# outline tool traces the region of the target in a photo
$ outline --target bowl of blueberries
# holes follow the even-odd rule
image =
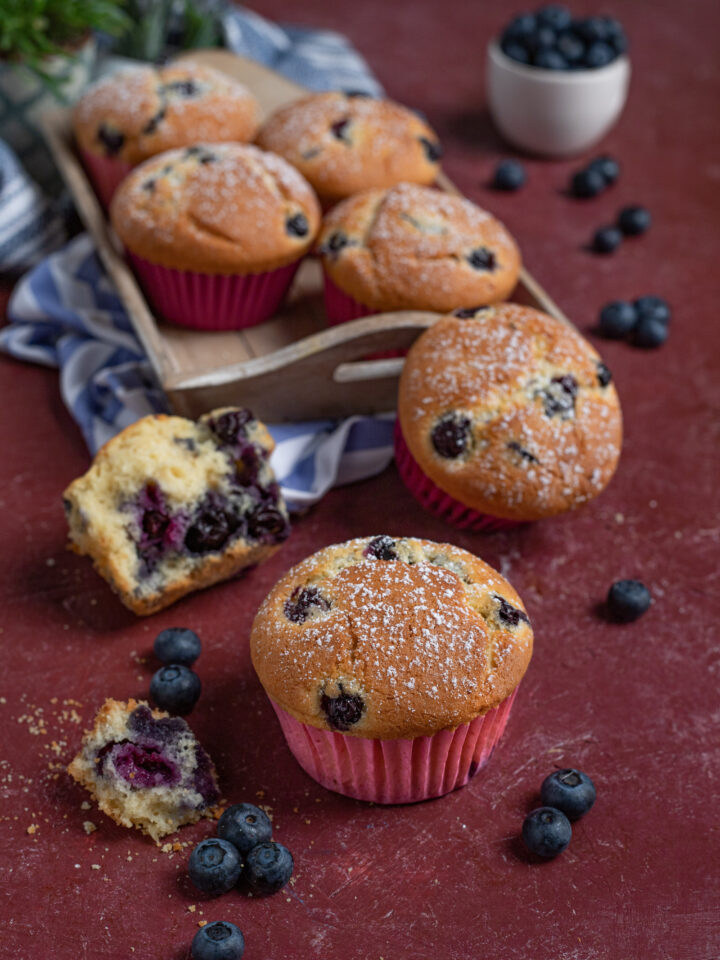
[[[490,113],[501,134],[513,145],[529,152],[549,156],[569,156],[583,151],[602,138],[618,119],[626,101],[631,71],[626,38],[622,25],[615,18],[595,16],[578,19],[565,6],[553,5],[516,16],[489,45],[487,57],[487,82]]]

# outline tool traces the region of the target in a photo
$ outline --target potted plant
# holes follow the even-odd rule
[[[95,57],[94,30],[113,35],[126,30],[129,21],[118,0],[0,0],[0,136],[15,150],[26,169],[44,186],[51,187],[57,183],[57,175],[39,129],[39,117],[43,110],[54,104],[71,101],[77,97],[89,80]]]

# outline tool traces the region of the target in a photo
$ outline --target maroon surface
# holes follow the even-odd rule
[[[508,14],[506,2],[333,3],[328,0],[268,0],[260,12],[347,31],[393,95],[424,110],[447,144],[447,171],[470,196],[496,210],[519,237],[527,264],[584,330],[607,299],[653,293],[668,297],[676,310],[671,339],[661,351],[641,352],[621,343],[601,346],[618,384],[626,419],[626,442],[618,476],[604,496],[576,515],[493,536],[455,534],[427,515],[406,495],[393,468],[374,480],[332,493],[301,522],[281,554],[242,583],[222,585],[145,621],[126,613],[84,560],[65,553],[60,492],[88,463],[79,433],[61,406],[55,373],[2,360],[3,548],[0,557],[2,639],[0,807],[4,955],[28,958],[184,958],[199,919],[234,919],[246,933],[248,960],[475,958],[655,958],[709,960],[720,955],[718,916],[718,646],[718,432],[720,330],[712,288],[718,259],[716,106],[719,94],[713,47],[720,20],[713,0],[683,6],[669,0],[614,5],[632,37],[634,73],[628,110],[602,147],[623,160],[621,183],[594,202],[573,202],[561,194],[574,163],[529,162],[530,185],[517,196],[492,195],[483,184],[501,148],[483,116],[483,44]],[[536,630],[536,652],[504,740],[488,768],[466,788],[438,802],[384,810],[334,796],[314,784],[295,765],[249,664],[247,637],[254,611],[273,582],[289,565],[326,543],[377,531],[451,539],[501,568],[524,597]],[[206,647],[198,666],[205,689],[191,723],[218,763],[226,798],[261,801],[272,807],[277,838],[291,846],[298,864],[294,885],[271,900],[249,900],[236,893],[211,902],[192,891],[185,876],[186,850],[169,854],[82,804],[86,796],[62,771],[103,697],[143,696],[154,666],[148,652],[157,630],[177,623],[198,629]],[[577,765],[593,776],[600,796],[563,856],[550,864],[530,862],[516,837],[544,775],[561,765]],[[651,232],[605,260],[580,249],[590,233],[629,201],[647,203],[656,218]],[[651,611],[634,626],[610,626],[595,610],[613,578],[642,576],[656,597]],[[207,823],[180,833],[183,842],[208,835],[213,828]],[[83,820],[98,826],[86,836]]]

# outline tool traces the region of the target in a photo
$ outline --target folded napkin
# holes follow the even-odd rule
[[[80,427],[91,453],[123,428],[146,414],[168,411],[167,400],[142,349],[120,299],[104,269],[90,237],[84,233],[50,256],[45,255],[65,241],[63,229],[48,203],[20,167],[9,148],[0,142],[0,272],[38,263],[16,286],[7,309],[10,324],[0,331],[0,348],[16,358],[59,368],[61,393],[67,408]],[[382,416],[268,425],[276,443],[272,463],[291,509],[299,511],[321,498],[333,485],[356,481],[382,471],[392,459],[393,413]],[[362,59],[339,33],[273,25],[253,12],[241,8],[227,11],[222,22],[228,48],[260,61],[300,83],[316,89],[351,89],[376,94],[382,91]]]

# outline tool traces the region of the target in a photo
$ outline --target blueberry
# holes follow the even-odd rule
[[[501,48],[508,58],[520,63],[528,64],[530,60],[530,55],[524,46],[511,39],[502,41]]]
[[[370,540],[363,551],[364,557],[373,557],[380,560],[387,561],[397,559],[396,544],[392,537],[385,535],[381,535]]]
[[[191,953],[192,960],[239,960],[243,957],[245,944],[243,934],[236,925],[226,921],[216,921],[201,927],[195,935],[192,942]]]
[[[303,213],[299,213],[289,217],[286,221],[286,231],[290,236],[304,237],[309,233],[309,224],[307,219]]]
[[[569,844],[572,834],[572,828],[566,815],[558,809],[547,806],[543,806],[534,810],[525,818],[522,828],[522,837],[526,845],[531,852],[545,858],[552,858],[560,854]]]
[[[337,697],[330,697],[323,693],[320,699],[320,705],[327,718],[328,725],[333,729],[340,731],[345,731],[358,722],[361,718],[365,703],[359,695],[351,694],[344,691],[342,684],[338,684],[340,693]]]
[[[434,448],[439,455],[447,459],[454,459],[462,455],[469,446],[471,438],[471,422],[469,418],[459,413],[448,413],[437,422],[431,433],[431,441]]]
[[[537,27],[537,21],[536,16],[530,13],[524,13],[518,15],[513,19],[505,30],[503,36],[516,39],[524,39],[531,35]]]
[[[202,892],[213,895],[217,895],[227,892],[236,885],[242,869],[242,861],[239,852],[233,844],[224,839],[212,839],[201,841],[192,852],[189,860],[188,871],[192,883]]]
[[[515,191],[524,185],[526,181],[526,174],[524,166],[519,162],[515,160],[504,160],[496,166],[492,182],[492,188],[505,191]]]
[[[264,543],[280,543],[287,539],[290,533],[290,524],[284,513],[278,508],[270,503],[265,503],[258,506],[249,516],[247,522],[248,537]]]
[[[125,141],[125,137],[123,133],[105,124],[101,124],[97,132],[97,139],[105,148],[106,155],[110,156],[115,155],[120,151]]]
[[[222,815],[218,823],[217,830],[218,836],[232,845],[241,854],[246,854],[256,845],[270,840],[272,835],[272,829],[270,821],[266,813],[254,805],[247,803],[238,803],[227,808]]]
[[[258,844],[252,848],[246,857],[242,877],[245,882],[253,892],[264,894],[274,894],[288,883],[293,872],[294,863],[293,858],[289,850],[281,844],[271,841]]]
[[[614,184],[618,179],[620,172],[620,165],[618,161],[609,155],[602,155],[593,159],[588,165],[588,169],[597,170],[602,176],[606,185]]]
[[[634,302],[634,307],[640,317],[652,316],[668,324],[671,317],[671,311],[666,301],[659,297],[650,295],[636,299]]]
[[[604,18],[600,17],[589,17],[577,22],[576,29],[582,38],[588,43],[601,42],[609,38],[609,30],[608,25]]]
[[[515,607],[504,598],[498,595],[493,595],[493,598],[498,602],[499,606],[497,612],[498,619],[503,625],[511,627],[517,627],[521,621],[530,624],[530,620],[527,614],[523,611]]]
[[[149,135],[153,134],[164,119],[166,115],[166,109],[164,106],[159,109],[155,115],[153,115],[143,128],[141,132],[145,135]]]
[[[350,118],[344,118],[332,124],[330,129],[333,136],[337,139],[342,141],[348,145],[351,141],[347,135],[350,124]]]
[[[604,17],[606,35],[605,40],[610,43],[618,54],[625,53],[628,47],[628,42],[623,28],[620,22],[614,18]]]
[[[541,394],[546,416],[551,417],[558,415],[564,419],[568,419],[575,411],[575,402],[579,386],[574,376],[567,374],[552,378],[548,386]]]
[[[320,592],[317,587],[311,586],[306,587],[298,586],[284,604],[283,611],[287,619],[295,623],[302,623],[308,619],[313,607],[326,612],[330,607],[330,602]]]
[[[623,301],[613,301],[603,307],[599,316],[599,332],[604,337],[612,339],[623,339],[629,334],[636,324],[638,317],[636,309],[633,304]]]
[[[234,445],[247,438],[246,425],[254,419],[250,410],[242,408],[228,410],[216,417],[210,418],[207,423],[210,430],[225,444]]]
[[[584,56],[585,52],[585,46],[581,39],[571,32],[567,32],[562,34],[558,39],[556,46],[558,51],[570,66],[580,63]]]
[[[614,252],[620,245],[622,241],[622,234],[620,230],[615,227],[604,227],[597,230],[593,236],[592,241],[592,250],[596,252],[605,254]]]
[[[192,97],[198,94],[199,90],[195,82],[191,79],[184,80],[178,80],[165,85],[165,89],[185,97]]]
[[[343,233],[339,231],[335,231],[328,239],[325,244],[322,245],[319,250],[320,253],[329,253],[335,255],[337,255],[342,249],[350,244],[349,238]]]
[[[667,340],[669,333],[669,329],[666,321],[657,316],[651,315],[641,315],[637,323],[632,332],[632,341],[634,345],[644,348],[655,348],[660,346]]]
[[[556,42],[557,36],[555,31],[551,27],[538,25],[538,28],[526,38],[525,44],[530,52],[536,55],[542,50],[549,50],[553,48]]]
[[[467,258],[468,262],[473,269],[487,271],[491,272],[495,270],[497,265],[495,254],[491,251],[484,247],[480,247],[471,251]]]
[[[621,209],[618,219],[618,226],[625,235],[632,236],[643,234],[648,230],[651,224],[652,220],[650,212],[646,208],[639,206],[629,206]]]
[[[173,664],[160,668],[153,676],[150,687],[150,696],[158,707],[172,714],[184,715],[191,712],[198,700],[201,692],[201,682],[199,677],[187,667],[180,664]]]
[[[437,163],[443,155],[443,149],[441,144],[437,141],[432,141],[425,137],[420,137],[419,140],[424,150],[427,160],[431,163]]]
[[[557,31],[565,29],[569,27],[572,21],[571,13],[567,7],[560,5],[549,5],[539,10],[537,14],[537,19],[540,24],[548,26]]]
[[[597,377],[599,385],[604,388],[609,385],[612,380],[612,374],[609,368],[601,360],[597,364]]]
[[[553,70],[564,70],[568,69],[568,63],[558,50],[542,48],[533,56],[533,65],[539,68]]]
[[[472,307],[470,308],[459,308],[453,311],[452,316],[454,316],[463,319],[467,319],[474,318],[479,311],[486,308],[482,307]]]
[[[576,172],[571,179],[570,191],[574,197],[578,197],[587,198],[596,196],[604,190],[606,186],[606,182],[603,176],[597,169],[588,168]]]
[[[186,628],[172,627],[164,630],[156,636],[153,648],[156,656],[163,664],[178,664],[189,667],[196,661],[201,652],[201,640],[195,632]]]
[[[591,808],[595,802],[596,792],[593,782],[587,775],[577,770],[569,768],[553,772],[545,779],[541,787],[541,800],[544,806],[552,807],[564,813],[569,820],[577,820],[586,814]]]
[[[595,42],[588,47],[583,62],[585,66],[591,69],[596,69],[605,66],[614,60],[616,56],[615,50],[609,44],[602,42]]]
[[[233,531],[233,525],[232,518],[223,511],[206,506],[199,511],[185,536],[185,545],[191,552],[200,554],[217,551],[223,548]]]
[[[607,609],[612,618],[619,622],[631,622],[637,619],[648,610],[651,604],[651,595],[647,587],[641,581],[629,579],[613,582],[607,596]]]

